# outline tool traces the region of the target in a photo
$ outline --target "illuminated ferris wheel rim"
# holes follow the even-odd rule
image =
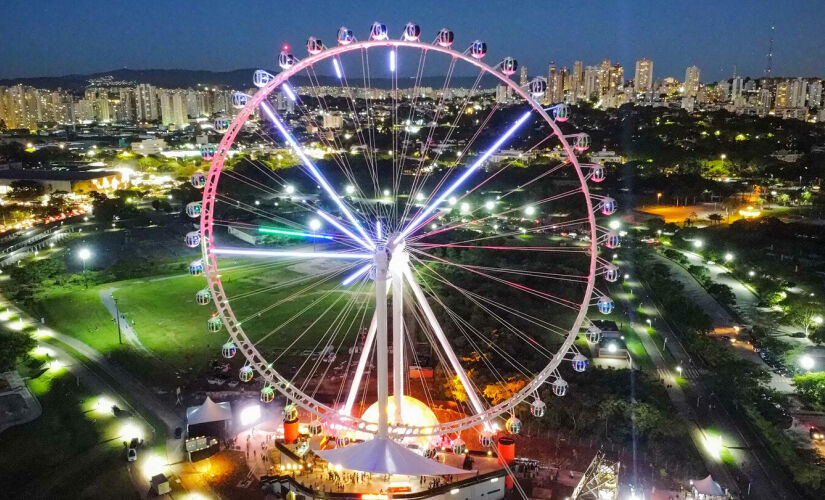
[[[530,105],[533,110],[550,126],[565,152],[577,175],[587,211],[587,222],[590,226],[589,270],[586,288],[578,313],[564,341],[545,367],[519,391],[510,398],[481,412],[432,427],[408,425],[389,425],[389,436],[395,438],[442,435],[489,423],[494,419],[507,412],[529,397],[536,396],[541,386],[553,375],[570,350],[584,320],[591,302],[598,268],[598,238],[593,203],[588,189],[587,178],[582,171],[573,148],[568,143],[553,119],[541,105],[506,75],[468,54],[437,44],[431,44],[415,40],[383,40],[359,41],[327,48],[304,59],[296,60],[292,66],[276,75],[253,95],[231,123],[216,151],[207,176],[203,194],[200,229],[204,271],[216,307],[225,327],[250,366],[272,387],[299,406],[336,427],[376,434],[377,424],[341,412],[330,406],[320,403],[296,387],[269,364],[243,330],[228,302],[219,274],[213,238],[213,211],[218,182],[231,146],[239,132],[252,114],[271,93],[294,75],[322,61],[355,51],[384,47],[394,48],[403,47],[438,52],[464,61],[497,78]]]

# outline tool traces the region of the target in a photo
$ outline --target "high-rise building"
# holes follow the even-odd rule
[[[807,95],[807,81],[801,78],[796,78],[791,82],[790,91],[790,107],[799,108],[804,108],[805,106]]]
[[[624,79],[623,68],[620,64],[616,64],[611,66],[608,72],[608,81],[607,90],[614,90],[622,88],[624,85]]]
[[[584,90],[583,94],[585,99],[591,99],[598,96],[599,92],[599,68],[595,66],[587,66],[584,71]]]
[[[511,88],[506,85],[498,85],[496,88],[496,102],[501,103],[506,103],[510,101],[511,95]]]
[[[557,102],[555,99],[556,92],[554,87],[556,79],[556,69],[555,62],[550,61],[548,69],[547,86],[545,90],[544,102],[549,105]]]
[[[776,86],[776,92],[774,104],[774,108],[787,108],[792,107],[791,100],[791,80],[781,80]]]
[[[526,66],[522,66],[521,68],[520,75],[520,86],[525,87],[528,83],[528,78]]]
[[[160,116],[158,105],[158,99],[157,90],[154,86],[147,84],[138,84],[135,90],[135,96],[136,118],[138,122],[147,122],[157,120]]]
[[[570,81],[570,87],[573,99],[573,101],[577,100],[582,93],[583,79],[583,65],[582,61],[575,61],[572,75]]]
[[[684,96],[696,97],[699,89],[700,75],[700,69],[694,65],[686,69],[684,85]]]
[[[649,59],[643,58],[644,59],[637,60],[635,68],[634,85],[636,92],[647,92],[653,90],[653,61]]]
[[[823,85],[822,80],[813,80],[808,87],[807,106],[809,109],[820,108],[822,103]]]
[[[162,124],[167,126],[172,125],[179,127],[185,127],[188,123],[185,100],[185,92],[180,90],[162,90],[160,94],[161,114]]]
[[[744,79],[740,76],[734,76],[732,79],[731,84],[730,101],[737,102],[741,96],[744,89]]]
[[[604,59],[600,64],[598,69],[599,91],[599,96],[605,95],[610,86],[610,77],[611,61],[608,59]]]

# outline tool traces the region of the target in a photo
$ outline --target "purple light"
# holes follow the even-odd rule
[[[337,59],[338,58],[334,58],[332,59],[335,72],[336,75],[338,79],[342,79],[343,77],[342,71],[339,63]]]
[[[396,54],[395,50],[391,50],[389,56],[389,66],[390,72],[395,72],[396,70]]]
[[[343,280],[342,285],[346,286],[354,281],[367,272],[372,267],[372,263],[369,263],[360,268]]]
[[[212,248],[211,253],[217,255],[239,255],[263,257],[295,257],[314,258],[347,259],[356,260],[363,259],[372,258],[372,254],[362,253],[324,252],[280,251],[282,250],[258,250],[234,248]]]
[[[395,239],[392,243],[397,244],[420,225],[425,219],[485,162],[494,152],[500,148],[503,144],[531,115],[532,111],[527,111],[481,156],[448,188],[419,213],[419,214]]]
[[[379,241],[382,237],[382,227],[381,222],[380,220],[376,222],[376,237]]]
[[[316,180],[336,203],[341,211],[351,223],[358,231],[367,243],[369,248],[373,249],[374,245],[352,213],[344,204],[340,198],[318,169],[306,155],[297,142],[288,131],[285,126],[273,111],[269,105],[264,100],[260,105],[269,118],[276,126],[284,138],[291,146],[302,162]]]
[[[287,94],[288,98],[294,102],[298,99],[296,95],[287,82],[283,82],[281,86],[284,92]]]
[[[373,250],[375,246],[368,243],[363,240],[354,234],[342,224],[337,220],[335,218],[319,209],[316,209],[316,213],[339,230],[369,250]]]

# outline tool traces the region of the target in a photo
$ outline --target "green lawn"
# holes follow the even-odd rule
[[[120,436],[122,424],[112,413],[97,410],[95,398],[82,387],[77,385],[75,377],[64,368],[48,369],[30,382],[29,386],[41,402],[43,413],[40,418],[25,425],[9,429],[0,436],[0,489],[4,498],[54,498],[58,499],[93,498],[140,498],[131,487]],[[27,371],[38,372],[34,366]]]

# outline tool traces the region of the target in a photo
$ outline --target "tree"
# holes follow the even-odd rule
[[[716,213],[713,213],[708,216],[708,219],[714,224],[719,224],[725,218],[720,214]]]
[[[810,372],[808,373],[795,375],[793,383],[796,388],[797,393],[812,404],[821,407],[825,404],[825,372]]]
[[[45,193],[45,189],[43,185],[35,181],[27,180],[18,180],[10,183],[10,187],[11,189],[8,195],[10,198],[22,200],[32,200],[40,197]]]
[[[0,372],[13,370],[19,361],[23,361],[28,358],[28,353],[36,347],[37,343],[35,339],[25,331],[16,332],[14,331],[0,330]]]
[[[814,331],[810,333],[809,338],[811,341],[818,345],[825,343],[825,327],[820,326]]]

